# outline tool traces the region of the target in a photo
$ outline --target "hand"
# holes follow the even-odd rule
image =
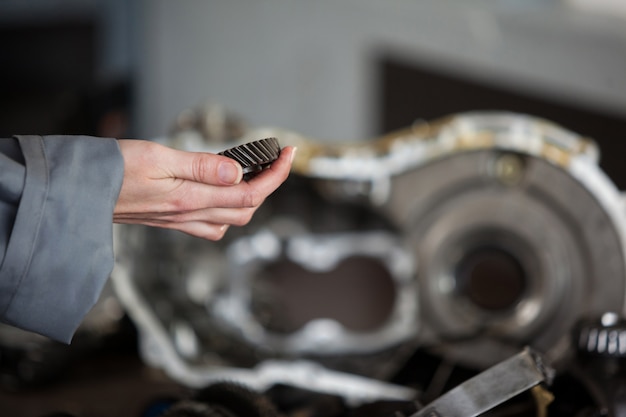
[[[284,147],[278,160],[249,181],[242,181],[242,168],[238,163],[227,157],[208,153],[198,153],[176,150],[153,142],[141,140],[118,140],[124,160],[125,168],[123,183],[114,212],[114,222],[139,224],[174,229],[199,237],[211,240],[220,240],[230,224],[240,226],[247,224],[263,201],[282,184],[288,176],[295,152],[293,147]]]

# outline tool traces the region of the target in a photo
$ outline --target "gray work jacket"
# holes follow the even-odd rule
[[[0,321],[68,343],[85,315],[95,303],[113,267],[112,226],[113,211],[122,183],[124,168],[123,160],[116,140],[81,136],[19,136],[9,139],[0,139]]]

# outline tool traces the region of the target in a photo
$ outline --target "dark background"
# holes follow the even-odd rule
[[[0,26],[0,138],[18,134],[79,134],[120,137],[129,135],[128,129],[132,89],[129,76],[104,80],[98,76],[97,60],[99,49],[99,31],[96,19],[83,18]]]

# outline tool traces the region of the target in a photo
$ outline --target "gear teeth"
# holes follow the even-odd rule
[[[219,154],[230,158],[238,162],[242,167],[244,175],[244,180],[248,180],[267,167],[279,157],[281,151],[277,138],[271,137],[240,145],[221,152]]]

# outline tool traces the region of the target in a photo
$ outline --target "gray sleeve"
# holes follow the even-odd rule
[[[84,316],[95,303],[113,267],[112,226],[113,211],[122,183],[124,166],[117,140],[79,136],[19,136],[14,139],[0,139],[0,320],[11,325],[39,333],[60,341],[69,342]]]

